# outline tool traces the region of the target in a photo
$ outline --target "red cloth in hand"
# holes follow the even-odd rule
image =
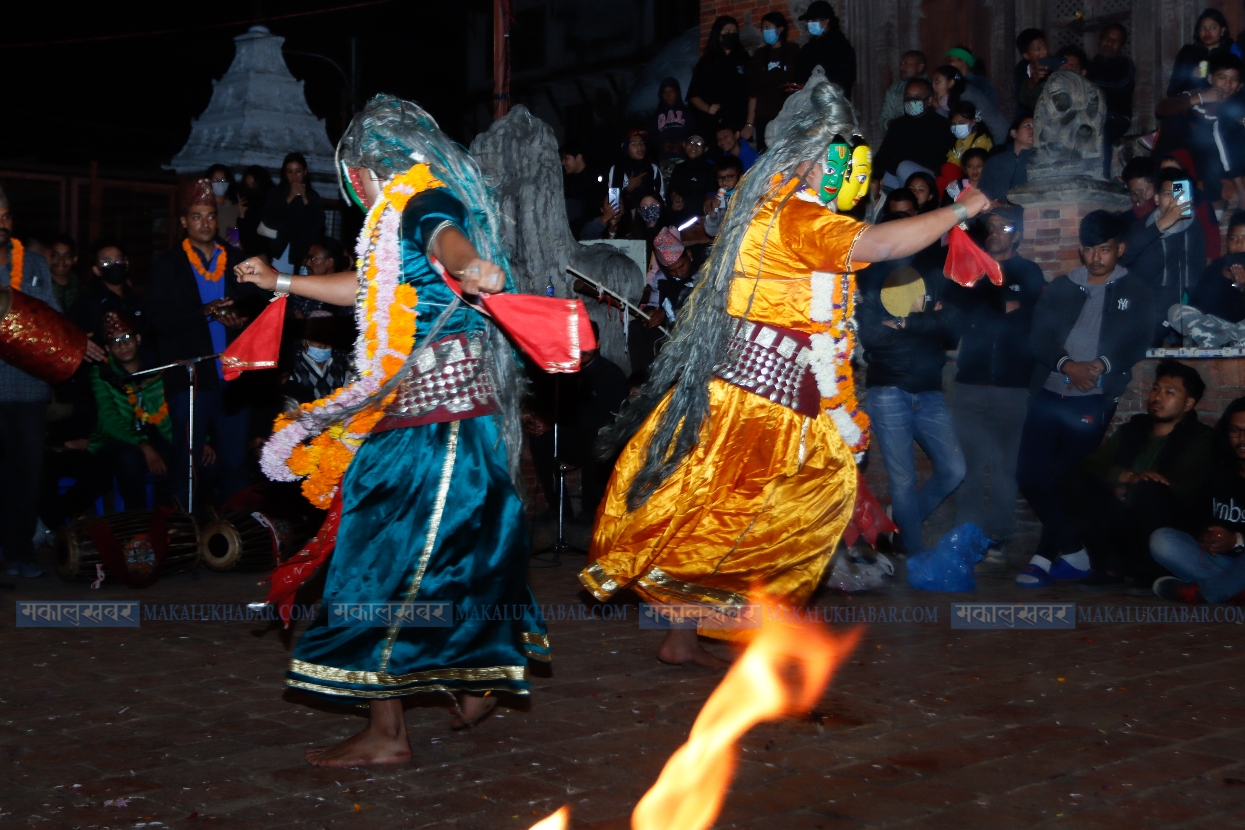
[[[898,528],[886,514],[884,509],[868,488],[858,468],[857,494],[852,517],[843,535],[844,544],[851,548],[862,535],[870,546],[876,547],[877,535],[884,533],[895,533]]]
[[[279,295],[234,341],[225,351],[221,358],[224,379],[228,381],[234,380],[245,370],[276,368],[280,350],[287,296]]]
[[[478,295],[478,304],[475,298],[464,298],[472,308],[491,318],[515,344],[520,348],[546,373],[574,373],[580,370],[581,352],[595,350],[597,345],[586,309],[581,301],[525,294],[500,293]],[[436,258],[429,254],[428,261],[456,295],[463,296],[459,282],[451,277]]]
[[[1001,265],[997,262],[971,239],[966,232],[957,225],[950,230],[948,237],[948,253],[944,268],[944,275],[964,287],[971,287],[985,274],[995,286],[1003,284]]]

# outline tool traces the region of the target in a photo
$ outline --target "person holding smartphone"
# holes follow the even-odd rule
[[[1014,89],[1018,112],[1033,113],[1045,82],[1050,73],[1059,67],[1062,62],[1062,58],[1050,58],[1045,32],[1035,28],[1024,29],[1017,37],[1016,46],[1022,58],[1013,71]]]
[[[1179,335],[1164,324],[1169,308],[1175,304],[1187,304],[1197,287],[1206,263],[1206,247],[1203,232],[1193,213],[1193,184],[1184,171],[1166,167],[1159,172],[1155,199],[1158,207],[1144,221],[1134,223],[1124,237],[1125,251],[1120,261],[1124,267],[1144,278],[1154,291],[1155,328],[1151,345],[1158,345],[1170,338],[1174,343]]]

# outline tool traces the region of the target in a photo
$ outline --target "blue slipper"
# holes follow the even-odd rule
[[[1050,580],[1078,580],[1086,578],[1092,575],[1092,569],[1080,570],[1068,564],[1065,559],[1060,558],[1051,567],[1049,574]]]
[[[1019,587],[1026,588],[1039,588],[1046,587],[1052,581],[1051,574],[1036,565],[1030,564],[1017,577],[1016,583]],[[1034,581],[1026,580],[1022,582],[1021,578],[1026,576],[1033,577]]]

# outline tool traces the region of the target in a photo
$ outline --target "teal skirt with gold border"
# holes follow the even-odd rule
[[[297,643],[285,683],[291,687],[335,698],[382,699],[426,691],[500,691],[527,694],[527,659],[550,660],[545,624],[526,581],[529,547],[522,505],[507,472],[497,428],[492,415],[463,420],[394,430],[371,435],[358,451],[342,482],[342,516],[319,615]],[[413,603],[418,618],[399,619],[378,603]],[[426,616],[430,609],[441,615],[432,626]]]

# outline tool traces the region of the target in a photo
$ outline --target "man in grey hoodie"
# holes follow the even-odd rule
[[[1100,444],[1120,398],[1131,377],[1133,365],[1143,358],[1154,315],[1151,289],[1143,280],[1118,264],[1127,247],[1120,243],[1123,221],[1104,210],[1089,213],[1080,224],[1081,258],[1085,265],[1049,282],[1036,304],[1029,340],[1036,362],[1030,385],[1032,397],[1022,432],[1017,478],[1020,489],[1043,525],[1039,546],[1028,567],[1016,579],[1018,586],[1038,588],[1060,579],[1080,579],[1090,576],[1090,561],[1063,502],[1063,478]]]
[[[1159,346],[1167,339],[1179,346],[1179,335],[1165,324],[1168,310],[1173,304],[1187,304],[1206,266],[1206,248],[1203,232],[1193,212],[1192,197],[1192,183],[1184,171],[1167,167],[1159,172],[1155,198],[1158,206],[1145,220],[1133,223],[1124,237],[1125,251],[1119,264],[1146,280],[1154,292],[1154,329],[1151,345]],[[1189,200],[1181,202],[1174,193],[1178,181],[1185,191]]]

